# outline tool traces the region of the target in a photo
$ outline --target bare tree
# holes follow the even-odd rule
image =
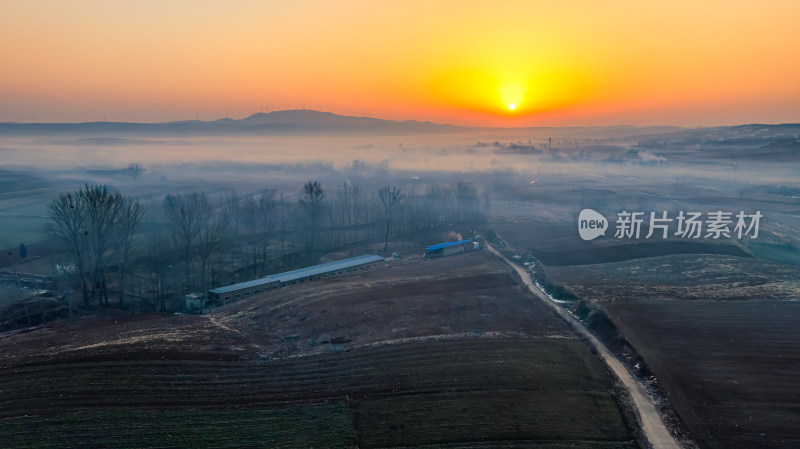
[[[116,247],[113,240],[115,229],[124,200],[121,194],[117,192],[112,192],[106,185],[90,185],[86,184],[78,193],[79,201],[83,203],[83,209],[86,215],[86,225],[88,229],[88,237],[90,260],[92,266],[93,292],[99,290],[100,300],[103,305],[109,306],[105,273],[106,258]]]
[[[255,274],[258,257],[257,247],[258,217],[258,205],[255,196],[248,196],[238,203],[236,209],[235,218],[231,217],[232,221],[239,221],[239,231],[234,231],[235,235],[238,235],[237,241],[241,258],[242,267],[252,271]]]
[[[204,192],[191,192],[175,195],[167,195],[163,203],[165,215],[171,228],[171,235],[174,244],[180,253],[184,262],[186,287],[190,281],[190,267],[194,249],[201,231],[201,216],[203,212],[200,206],[209,202]]]
[[[320,221],[324,207],[324,201],[326,194],[319,181],[309,181],[304,186],[300,193],[298,202],[301,208],[306,212],[309,221],[308,223],[310,230],[310,241],[308,247],[309,257],[316,258],[319,244],[320,225]]]
[[[119,244],[122,253],[120,258],[119,269],[119,305],[120,309],[124,309],[125,277],[127,272],[131,249],[136,229],[141,222],[145,212],[143,206],[136,200],[132,200],[126,199],[123,203],[119,216],[118,231]]]
[[[199,287],[205,288],[205,277],[209,260],[212,254],[219,249],[228,225],[229,216],[224,202],[222,207],[215,207],[204,192],[190,192],[166,197],[164,201],[165,212],[172,229],[173,242],[184,260],[185,276],[185,288],[193,285],[191,281],[191,262],[196,256],[200,265]]]
[[[255,210],[254,217],[254,233],[258,235],[257,242],[258,242],[257,249],[261,264],[260,271],[263,273],[266,269],[266,263],[268,255],[268,251],[275,225],[275,219],[277,203],[275,199],[275,192],[272,190],[262,190],[254,201]]]
[[[204,194],[199,197],[199,199],[195,206],[200,212],[199,221],[199,229],[197,241],[197,251],[200,261],[200,284],[201,288],[205,288],[205,274],[209,258],[213,253],[219,249],[228,224],[228,217],[223,210],[216,210]]]
[[[352,183],[351,181],[346,180],[341,187],[337,188],[337,193],[341,215],[342,226],[351,229],[350,238],[351,242],[357,240],[357,235],[360,216],[360,212],[361,192],[359,186]]]
[[[455,211],[453,191],[446,185],[433,184],[427,189],[425,199],[425,208],[424,212],[426,219],[427,226],[433,229],[437,229],[439,225],[452,219]]]
[[[387,186],[378,190],[378,197],[379,197],[382,214],[381,218],[384,223],[384,247],[383,251],[386,252],[388,247],[388,241],[393,224],[394,218],[394,211],[395,207],[401,200],[401,189],[398,187],[393,187]]]
[[[309,227],[306,221],[306,211],[300,206],[299,201],[295,202],[290,201],[280,193],[278,203],[278,216],[280,224],[280,231],[281,251],[282,261],[291,266],[296,264],[297,249],[300,247],[306,247],[308,243],[308,237]],[[282,259],[289,254],[292,259]]]
[[[106,262],[121,248],[129,250],[129,244],[125,245],[119,238],[122,228],[127,228],[132,232],[131,223],[123,221],[123,211],[129,202],[119,192],[113,192],[105,185],[86,185],[77,192],[62,194],[48,205],[48,213],[51,219],[49,231],[52,235],[66,242],[80,275],[84,301],[88,303],[89,297],[85,283],[84,276],[88,264],[91,273],[93,297],[98,297],[100,304],[108,306],[108,292],[105,274]],[[138,203],[134,208],[136,217],[126,217],[137,221],[141,219]]]
[[[480,217],[479,201],[476,187],[472,183],[460,181],[450,189],[455,192],[455,196],[457,205],[456,212],[456,220],[467,225],[473,231]]]
[[[250,264],[247,257],[247,253],[245,248],[243,222],[243,209],[242,200],[234,188],[224,195],[224,212],[228,218],[228,227],[239,257],[241,266],[245,267]]]
[[[144,288],[147,279],[156,278],[160,280],[156,289],[151,289],[152,295],[152,311],[156,312],[157,310],[166,311],[166,297],[172,294],[174,302],[178,275],[170,263],[172,247],[176,246],[175,237],[175,227],[170,223],[166,228],[153,227],[146,242],[149,262],[147,270],[153,270],[149,273],[139,273],[135,278],[134,287],[139,287],[139,298],[143,300]],[[153,219],[164,219],[165,211],[162,203],[150,208],[149,212],[154,215]],[[160,217],[155,217],[161,211]]]
[[[280,249],[280,255],[283,256],[286,250],[286,243],[287,239],[286,234],[287,229],[289,220],[289,214],[288,210],[289,206],[284,200],[283,192],[279,194],[278,206],[280,225],[280,238],[281,242]]]
[[[278,206],[274,190],[265,190],[241,199],[232,191],[225,199],[223,209],[228,218],[231,234],[237,245],[242,265],[255,274],[265,271],[268,250],[275,225]]]
[[[351,213],[352,217],[353,234],[351,238],[353,242],[357,241],[359,237],[359,226],[366,220],[364,212],[366,208],[364,204],[365,199],[361,189],[358,185],[353,185],[351,194],[352,198],[351,203],[352,209]]]
[[[69,252],[76,267],[81,281],[81,288],[84,302],[88,303],[88,293],[84,279],[88,232],[86,222],[86,215],[83,210],[83,204],[76,193],[62,193],[59,197],[51,201],[47,207],[48,214],[51,220],[47,230],[48,234],[65,242],[69,248]]]

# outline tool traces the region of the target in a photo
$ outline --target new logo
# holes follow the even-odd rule
[[[604,234],[608,227],[608,221],[603,215],[591,209],[583,209],[580,213],[578,219],[578,229],[581,239],[586,240],[592,240]]]

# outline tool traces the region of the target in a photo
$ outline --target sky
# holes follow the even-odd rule
[[[0,0],[0,121],[39,122],[131,121],[150,122],[198,119],[243,118],[257,112],[298,108],[314,109],[349,115],[481,126],[671,125],[696,126],[800,122],[800,0],[544,1],[274,1],[171,1]]]

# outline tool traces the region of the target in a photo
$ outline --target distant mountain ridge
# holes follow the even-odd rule
[[[0,135],[21,134],[78,134],[89,133],[97,135],[112,135],[129,133],[174,134],[197,134],[201,135],[230,133],[251,135],[270,134],[293,134],[301,132],[306,134],[351,133],[420,133],[464,131],[470,128],[411,120],[403,121],[388,120],[366,117],[343,116],[327,112],[308,110],[285,110],[266,113],[257,113],[243,119],[238,120],[227,118],[210,121],[193,120],[156,123],[110,122],[62,123],[24,123],[8,122],[0,123]]]
[[[390,123],[445,127],[453,128],[453,125],[439,124],[428,121],[407,120],[403,121],[387,120],[367,117],[349,116],[344,116],[328,112],[303,109],[298,110],[285,110],[266,113],[256,113],[246,118],[240,120],[240,122],[251,124],[284,123],[303,124],[324,124],[344,126],[365,126]]]
[[[412,120],[398,121],[367,117],[345,116],[327,112],[304,109],[257,113],[242,119],[227,118],[210,121],[193,120],[156,123],[110,122],[60,123],[28,123],[0,122],[0,136],[24,135],[29,136],[90,135],[94,137],[101,137],[140,134],[169,136],[214,135],[326,135],[415,134],[448,134],[469,132],[484,133],[496,133],[500,135],[520,135],[526,133],[540,137],[544,136],[582,138],[613,138],[671,134],[676,132],[697,133],[705,129],[718,133],[724,130],[736,133],[768,132],[772,130],[793,131],[797,124],[768,125],[742,125],[726,127],[700,128],[686,128],[674,126],[650,126],[640,127],[623,125],[618,126],[562,127],[526,127],[514,128],[492,127],[471,127]]]

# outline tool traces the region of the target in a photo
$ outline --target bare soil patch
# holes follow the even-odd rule
[[[800,319],[800,302],[772,301],[729,302],[700,300],[696,301],[671,301],[642,299],[620,301],[607,305],[608,312],[630,343],[644,359],[668,395],[669,400],[678,414],[686,423],[699,446],[710,448],[798,447],[800,443],[800,386],[796,370],[800,364],[800,336],[796,327]]]
[[[800,268],[751,258],[719,255],[672,255],[616,263],[562,267],[547,267],[546,272],[555,282],[567,287],[580,298],[600,304],[626,298],[652,298],[741,300],[762,299],[766,298],[791,300],[800,298]]]
[[[389,261],[384,268],[350,277],[314,282],[301,286],[292,286],[219,309],[212,314],[218,322],[251,336],[257,342],[261,356],[269,357],[337,351],[361,346],[405,341],[411,339],[432,338],[494,337],[504,335],[536,337],[551,336],[575,338],[563,322],[515,282],[508,269],[486,253],[475,253],[433,260]]]
[[[260,362],[185,360],[97,361],[25,366],[3,371],[4,383],[0,395],[0,437],[13,447],[122,445],[171,447],[192,444],[202,447],[217,447],[221,443],[250,446],[305,447],[391,447],[431,444],[474,443],[486,447],[538,447],[555,442],[571,447],[635,447],[612,393],[613,383],[600,362],[577,340],[553,339],[483,339],[389,346],[345,353]]]
[[[531,253],[540,261],[546,265],[551,266],[584,265],[599,264],[679,254],[690,254],[694,255],[707,254],[716,254],[743,257],[752,257],[736,245],[698,242],[668,241],[660,241],[658,242],[617,244],[608,246],[583,248],[569,251],[560,250],[543,250],[531,249]]]
[[[693,440],[702,448],[796,447],[800,442],[798,412],[800,405],[800,382],[794,373],[800,364],[800,335],[795,328],[800,320],[800,273],[796,267],[749,258],[726,256],[670,256],[601,265],[546,268],[549,278],[589,303],[601,308],[634,352],[635,361],[641,361],[641,373],[670,405]]]

